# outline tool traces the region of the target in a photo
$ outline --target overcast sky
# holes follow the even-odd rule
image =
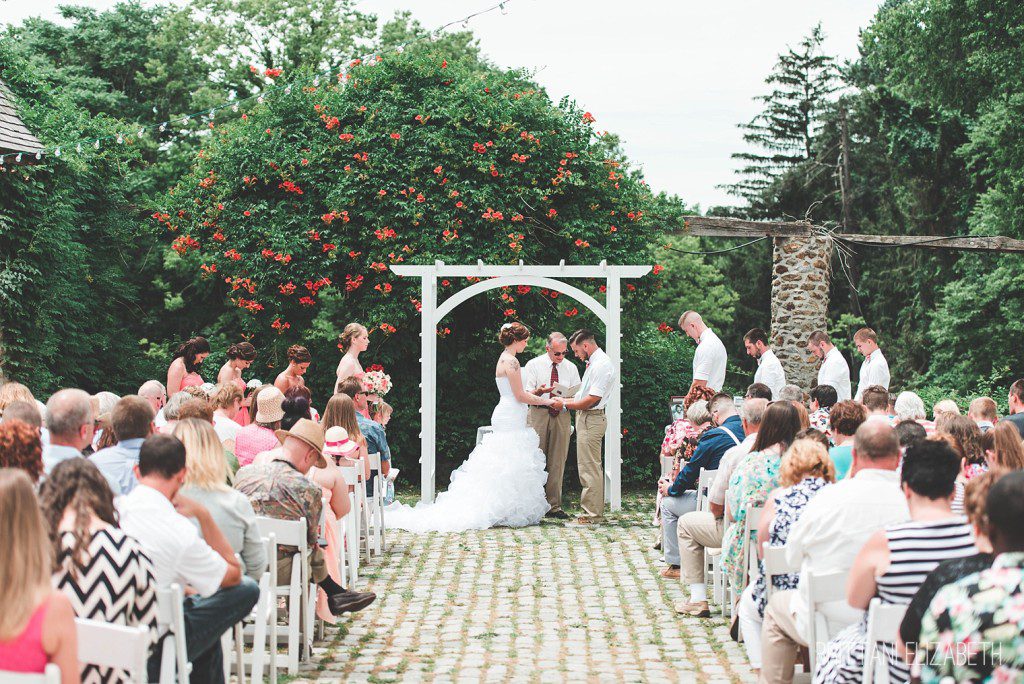
[[[652,189],[678,194],[687,202],[707,207],[738,202],[715,185],[731,182],[736,165],[729,155],[744,148],[737,124],[748,121],[759,109],[753,97],[766,91],[763,80],[786,45],[795,45],[819,21],[827,34],[826,51],[848,60],[856,56],[859,31],[868,24],[880,3],[875,0],[701,0],[509,0],[506,15],[495,11],[470,23],[485,55],[501,66],[537,69],[536,78],[556,101],[567,94],[597,118],[596,128],[620,134],[629,157],[641,166]],[[433,28],[494,4],[498,0],[361,0],[359,9],[389,18],[398,9],[410,9],[425,27]],[[31,15],[56,16],[56,0],[0,0],[0,21],[17,22]],[[114,4],[114,0],[81,0],[77,3],[103,8]]]

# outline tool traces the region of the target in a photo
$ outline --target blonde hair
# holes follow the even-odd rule
[[[223,446],[211,424],[198,419],[190,418],[178,422],[175,426],[172,434],[184,444],[186,452],[186,474],[185,485],[206,490],[228,490],[228,469]]]
[[[330,399],[325,409],[321,424],[325,432],[331,427],[340,426],[348,432],[349,438],[362,445],[366,443],[359,428],[353,399],[349,395],[342,393],[337,393]]]
[[[393,407],[386,402],[381,401],[374,404],[371,413],[373,415],[382,417],[391,415],[393,412]]]
[[[8,382],[0,386],[0,415],[10,403],[17,401],[24,401],[35,405],[35,399],[30,390],[23,384],[16,382]]]
[[[4,559],[0,566],[0,607],[0,640],[6,641],[14,638],[20,634],[43,597],[51,591],[50,578],[54,567],[50,538],[45,530],[41,510],[31,481],[26,473],[19,469],[0,469],[0,556]]]
[[[210,399],[211,404],[218,409],[225,409],[230,407],[236,401],[241,401],[244,397],[244,393],[234,382],[228,382],[217,385]]]
[[[339,340],[342,347],[343,352],[347,352],[354,338],[362,332],[368,332],[364,326],[358,323],[349,323],[344,328]]]
[[[831,483],[835,481],[835,467],[826,449],[817,441],[813,439],[803,438],[795,440],[782,458],[779,473],[779,480],[781,485],[786,487],[795,485],[809,477],[820,477]]]
[[[950,399],[942,399],[933,406],[933,417],[937,422],[943,414],[954,415],[961,415],[960,409],[954,400]]]

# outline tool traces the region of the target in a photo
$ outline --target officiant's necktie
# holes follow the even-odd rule
[[[553,387],[558,382],[559,378],[558,373],[557,364],[553,363],[552,366],[550,381],[550,385]],[[561,412],[553,408],[549,407],[549,414],[553,417],[557,417]]]

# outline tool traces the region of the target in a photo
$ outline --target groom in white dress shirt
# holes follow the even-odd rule
[[[547,517],[565,519],[569,517],[562,509],[562,490],[564,469],[568,452],[571,430],[571,423],[568,410],[542,406],[530,406],[527,423],[538,433],[541,449],[546,457],[547,481],[545,487],[545,495],[550,508]],[[524,390],[538,396],[549,396],[551,389],[556,382],[571,388],[582,383],[577,366],[567,359],[568,340],[561,332],[552,332],[547,338],[545,353],[529,361],[525,366]]]

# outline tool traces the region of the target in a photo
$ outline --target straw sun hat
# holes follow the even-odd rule
[[[279,429],[275,433],[282,446],[288,437],[295,438],[305,443],[318,452],[318,458],[314,466],[320,468],[327,468],[327,462],[323,455],[324,449],[324,433],[321,427],[313,421],[308,419],[299,419],[291,429],[287,431]]]
[[[285,414],[282,407],[284,395],[277,387],[270,386],[260,392],[257,397],[257,413],[255,417],[256,422],[265,423],[273,423],[281,420]]]

